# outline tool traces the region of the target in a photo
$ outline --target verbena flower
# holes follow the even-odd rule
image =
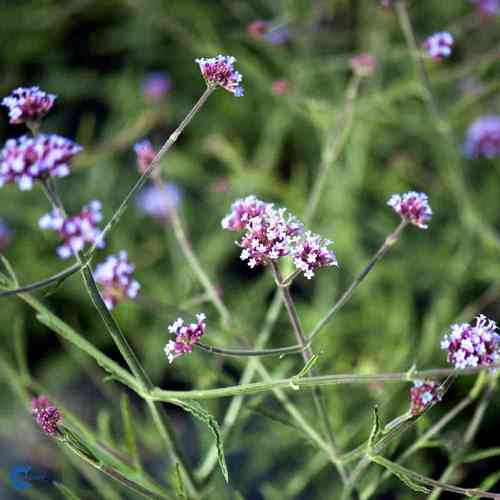
[[[40,218],[39,225],[42,229],[57,231],[64,243],[57,248],[58,255],[63,259],[67,259],[84,248],[85,244],[96,245],[97,248],[103,248],[105,245],[104,241],[99,238],[100,230],[97,224],[102,220],[101,205],[99,201],[95,200],[84,206],[78,214],[64,218],[59,209],[55,208],[49,213]]]
[[[289,39],[290,35],[288,28],[285,26],[280,26],[278,27],[272,28],[267,31],[263,35],[263,39],[267,42],[273,45],[281,45],[285,43]]]
[[[487,366],[497,363],[499,358],[499,344],[500,336],[496,333],[497,327],[496,323],[483,315],[476,316],[476,325],[465,323],[451,325],[451,333],[445,335],[441,343],[441,349],[446,350],[448,362],[452,364],[459,369],[463,369],[468,367]]]
[[[108,257],[106,261],[96,266],[94,273],[94,277],[96,281],[101,287],[101,294],[106,305],[110,310],[127,298],[133,299],[137,297],[141,285],[132,277],[135,267],[128,261],[128,256],[126,251],[121,251],[117,256],[113,255]]]
[[[237,59],[231,56],[219,55],[212,58],[199,58],[194,61],[199,65],[203,77],[209,87],[215,87],[219,86],[232,93],[236,96],[243,96],[244,91],[241,84],[242,76],[239,72],[234,69],[234,63]]]
[[[50,402],[46,396],[41,396],[31,401],[31,409],[32,413],[35,418],[37,423],[47,435],[53,435],[58,432],[57,425],[61,419],[61,415],[58,409]]]
[[[54,134],[48,135],[40,134],[34,137],[23,136],[17,139],[9,139],[0,153],[0,187],[6,184],[16,182],[21,190],[31,190],[35,180],[51,177],[66,177],[70,172],[70,163],[73,157],[82,150],[82,147],[70,140]]]
[[[500,155],[500,115],[486,115],[475,120],[469,127],[463,148],[466,155],[472,158],[477,158],[481,157],[492,158]]]
[[[248,24],[246,30],[252,37],[260,40],[269,28],[270,24],[268,21],[260,20],[255,20]]]
[[[411,397],[410,410],[411,414],[415,416],[419,415],[426,410],[428,406],[441,400],[438,390],[440,388],[438,383],[432,380],[415,380],[413,386],[410,390],[410,399]]]
[[[244,229],[252,218],[263,214],[270,204],[260,200],[253,195],[250,195],[245,198],[236,200],[231,206],[231,212],[221,221],[222,228],[233,231],[240,231]]]
[[[298,270],[302,271],[306,278],[310,279],[314,276],[315,270],[321,267],[334,266],[339,266],[334,252],[327,247],[333,242],[322,238],[320,235],[307,231],[292,245],[292,256],[294,264]]]
[[[144,77],[143,84],[143,92],[146,98],[152,101],[158,101],[165,97],[170,91],[172,87],[172,82],[168,74],[164,72],[151,72]]]
[[[349,63],[352,70],[355,74],[361,77],[367,77],[372,76],[376,69],[376,61],[375,57],[370,54],[366,53],[362,53],[357,55],[350,58]]]
[[[274,80],[272,83],[272,93],[276,96],[282,96],[288,93],[290,86],[289,81],[285,79],[277,79],[279,80]]]
[[[399,214],[402,219],[423,229],[427,229],[428,223],[432,217],[432,210],[428,202],[427,194],[410,191],[401,195],[397,194],[392,195],[387,204],[393,208],[395,212]]]
[[[179,205],[181,198],[181,193],[178,187],[174,184],[168,183],[164,183],[159,187],[155,185],[146,186],[138,196],[136,202],[139,209],[147,215],[157,219],[166,219],[170,216],[172,209],[177,207]]]
[[[6,250],[11,240],[12,233],[9,227],[6,222],[2,219],[0,219],[0,253]]]
[[[474,5],[475,5],[478,12],[481,16],[488,17],[496,15],[500,15],[500,0],[471,0]]]
[[[286,208],[275,209],[272,204],[267,204],[265,211],[261,214],[252,217],[247,224],[245,233],[237,245],[242,248],[240,256],[241,260],[246,261],[249,267],[253,268],[260,264],[265,265],[271,261],[275,261],[289,254],[293,243],[296,237],[302,232],[303,228],[302,224],[292,215],[286,213]]]
[[[424,44],[424,46],[428,53],[430,57],[436,60],[440,60],[447,57],[451,56],[451,49],[453,45],[454,40],[451,34],[447,32],[437,32],[427,38]]]
[[[191,353],[195,344],[200,340],[206,329],[206,316],[202,313],[196,314],[197,322],[185,326],[183,319],[179,318],[172,324],[168,327],[168,331],[175,336],[175,340],[172,340],[167,343],[164,350],[170,364],[177,358],[187,353]]]
[[[26,122],[31,122],[38,121],[46,115],[52,107],[57,95],[46,93],[37,86],[32,87],[20,87],[12,91],[10,95],[6,97],[2,100],[2,105],[9,109],[10,124],[20,124]]]
[[[143,173],[146,171],[152,161],[155,157],[157,153],[150,141],[146,139],[135,144],[134,149],[137,159],[137,165],[140,172]]]

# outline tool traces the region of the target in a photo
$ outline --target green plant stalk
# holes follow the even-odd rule
[[[227,357],[255,357],[278,356],[282,356],[288,354],[303,352],[308,348],[308,344],[304,346],[299,344],[287,347],[263,349],[234,349],[220,348],[210,345],[206,345],[200,342],[198,342],[195,346],[209,353]]]
[[[402,231],[409,224],[403,219],[393,232],[387,237],[382,245],[370,260],[366,266],[354,279],[352,283],[349,287],[335,303],[325,316],[320,320],[307,337],[307,342],[309,343],[317,336],[327,323],[331,320],[334,315],[352,296],[355,290],[363,280],[374,267],[387,253],[397,242]]]

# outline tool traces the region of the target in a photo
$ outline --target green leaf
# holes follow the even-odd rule
[[[480,487],[481,490],[486,491],[490,490],[500,479],[500,471],[496,471],[488,476],[481,482]],[[483,497],[477,496],[473,496],[471,499],[476,500]]]
[[[139,456],[136,438],[130,407],[128,396],[123,392],[120,403],[124,435],[127,448],[133,462],[134,467],[137,471],[141,471],[142,467]]]
[[[169,402],[182,408],[207,425],[214,436],[217,450],[218,460],[221,470],[226,482],[228,482],[228,472],[224,454],[222,437],[219,426],[215,418],[198,403],[195,401],[173,399],[169,399]]]
[[[180,464],[176,462],[175,467],[174,478],[174,482],[173,480],[175,490],[177,495],[179,499],[184,500],[188,500],[184,487],[184,482],[183,484],[181,469]]]
[[[62,494],[65,499],[70,500],[81,500],[81,498],[70,490],[69,488],[65,486],[61,483],[55,481],[52,483],[57,490]]]
[[[464,463],[470,463],[497,456],[500,455],[500,447],[495,447],[497,448],[492,448],[472,453],[465,456],[463,460]]]

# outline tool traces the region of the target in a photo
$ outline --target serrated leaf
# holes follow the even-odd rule
[[[222,473],[227,483],[229,481],[228,476],[228,472],[224,454],[222,437],[219,426],[215,418],[198,403],[195,401],[182,400],[174,399],[170,399],[169,402],[182,408],[207,425],[214,436],[216,445],[219,465]]]

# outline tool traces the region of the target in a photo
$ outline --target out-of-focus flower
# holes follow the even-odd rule
[[[286,215],[286,208],[275,209],[272,204],[268,204],[264,212],[260,215],[255,216],[251,218],[246,226],[246,231],[241,240],[236,244],[242,248],[240,256],[241,260],[246,261],[249,267],[253,268],[260,264],[265,265],[271,261],[275,261],[289,254],[294,240],[303,230],[302,224],[292,215]]]
[[[500,0],[471,0],[476,7],[477,11],[481,16],[487,18],[496,15],[500,15]]]
[[[440,396],[438,392],[439,384],[432,380],[415,380],[413,386],[410,390],[410,399],[411,397],[410,410],[411,414],[415,416],[419,415],[425,411],[429,405],[440,401]]]
[[[150,216],[157,219],[166,219],[170,216],[172,209],[177,207],[181,199],[181,193],[179,189],[176,185],[169,183],[165,183],[161,185],[161,187],[154,185],[147,186],[137,197],[137,205],[141,211]]]
[[[447,351],[447,358],[449,363],[453,364],[455,368],[462,369],[469,367],[473,368],[479,366],[488,366],[497,363],[499,359],[499,344],[500,336],[496,333],[497,327],[496,323],[483,315],[476,316],[476,325],[465,323],[451,325],[451,333],[445,335],[441,343],[441,349]]]
[[[37,423],[47,435],[53,435],[58,432],[57,425],[61,419],[61,415],[58,409],[50,402],[46,396],[41,396],[31,401],[31,409],[32,413],[35,418]]]
[[[451,54],[451,49],[453,45],[454,40],[451,34],[447,32],[438,32],[433,34],[426,39],[424,46],[428,53],[430,57],[436,60],[440,60],[449,57]]]
[[[379,3],[381,7],[388,8],[392,7],[392,0],[379,0]]]
[[[349,63],[352,70],[355,74],[361,77],[367,77],[372,76],[376,69],[376,61],[375,57],[367,53],[362,53],[357,55],[350,58]]]
[[[307,279],[311,279],[314,275],[315,270],[321,267],[334,266],[339,266],[334,252],[327,247],[333,242],[322,238],[320,235],[307,231],[293,244],[291,253],[294,264],[298,270],[302,271]]]
[[[469,127],[463,148],[466,155],[472,158],[477,158],[481,157],[492,158],[496,156],[500,156],[500,115],[488,115],[476,119]]]
[[[230,185],[229,181],[227,177],[219,177],[214,180],[214,181],[211,186],[211,191],[215,193],[226,193],[229,191]]]
[[[279,79],[272,82],[272,93],[276,96],[281,96],[287,94],[289,90],[290,86],[289,81],[285,79]]]
[[[5,251],[9,244],[11,240],[11,237],[12,233],[9,227],[6,222],[2,219],[0,219],[0,253]]]
[[[432,210],[428,202],[427,194],[410,191],[401,195],[397,194],[392,195],[387,204],[393,208],[395,212],[399,214],[402,219],[422,229],[427,229],[428,223],[432,217]]]
[[[458,81],[458,88],[462,93],[467,94],[474,96],[478,95],[484,91],[484,85],[478,79],[473,76],[468,76]]]
[[[248,24],[246,30],[252,37],[257,39],[261,39],[268,29],[270,24],[269,22],[262,20],[255,20]]]
[[[164,72],[151,72],[144,77],[143,84],[143,92],[145,97],[151,101],[156,102],[162,99],[170,92],[172,87],[172,83],[170,78],[168,74]]]
[[[234,69],[234,63],[237,59],[231,56],[219,55],[213,58],[199,58],[194,61],[199,65],[203,77],[209,87],[215,87],[219,86],[232,93],[236,96],[243,96],[244,91],[241,84],[242,76],[239,72]]]
[[[273,45],[280,45],[284,44],[288,40],[290,36],[288,28],[285,26],[280,26],[278,27],[269,29],[268,31],[264,33],[263,38],[265,41]]]
[[[94,275],[95,280],[102,288],[101,294],[108,309],[112,309],[126,298],[133,299],[137,297],[140,288],[140,284],[132,277],[135,267],[128,261],[128,256],[126,251],[120,251],[118,256],[112,255],[107,258],[106,261],[98,265],[95,270]]]
[[[20,87],[12,91],[10,95],[6,97],[2,100],[2,105],[9,109],[10,124],[19,124],[27,122],[33,122],[38,121],[46,115],[52,107],[57,95],[46,93],[37,86],[32,87]]]
[[[105,242],[99,238],[100,230],[97,225],[102,220],[101,205],[99,201],[95,200],[84,206],[78,214],[64,218],[59,209],[55,208],[49,213],[40,218],[39,225],[42,229],[57,231],[64,243],[57,248],[57,252],[60,258],[65,259],[82,250],[86,243],[93,245],[95,244],[97,248],[104,248]]]
[[[31,190],[35,180],[50,177],[64,177],[70,174],[70,163],[73,157],[84,148],[70,140],[54,134],[48,135],[40,134],[33,138],[25,136],[16,139],[9,139],[0,153],[0,187],[9,183],[16,182],[21,190]]]
[[[231,212],[225,217],[223,219],[221,223],[223,229],[234,231],[240,231],[246,228],[247,225],[252,218],[262,215],[270,204],[260,200],[253,195],[250,195],[245,198],[236,200],[231,206]]]
[[[188,325],[184,325],[184,321],[182,318],[178,318],[175,322],[168,327],[168,331],[176,337],[175,340],[172,340],[167,343],[164,350],[170,364],[177,358],[187,353],[191,353],[195,344],[197,343],[205,332],[206,328],[206,316],[202,312],[196,315],[197,319],[197,323],[192,323]]]
[[[150,141],[146,139],[135,144],[134,146],[134,150],[136,154],[138,170],[142,173],[144,173],[156,155],[156,151]]]

